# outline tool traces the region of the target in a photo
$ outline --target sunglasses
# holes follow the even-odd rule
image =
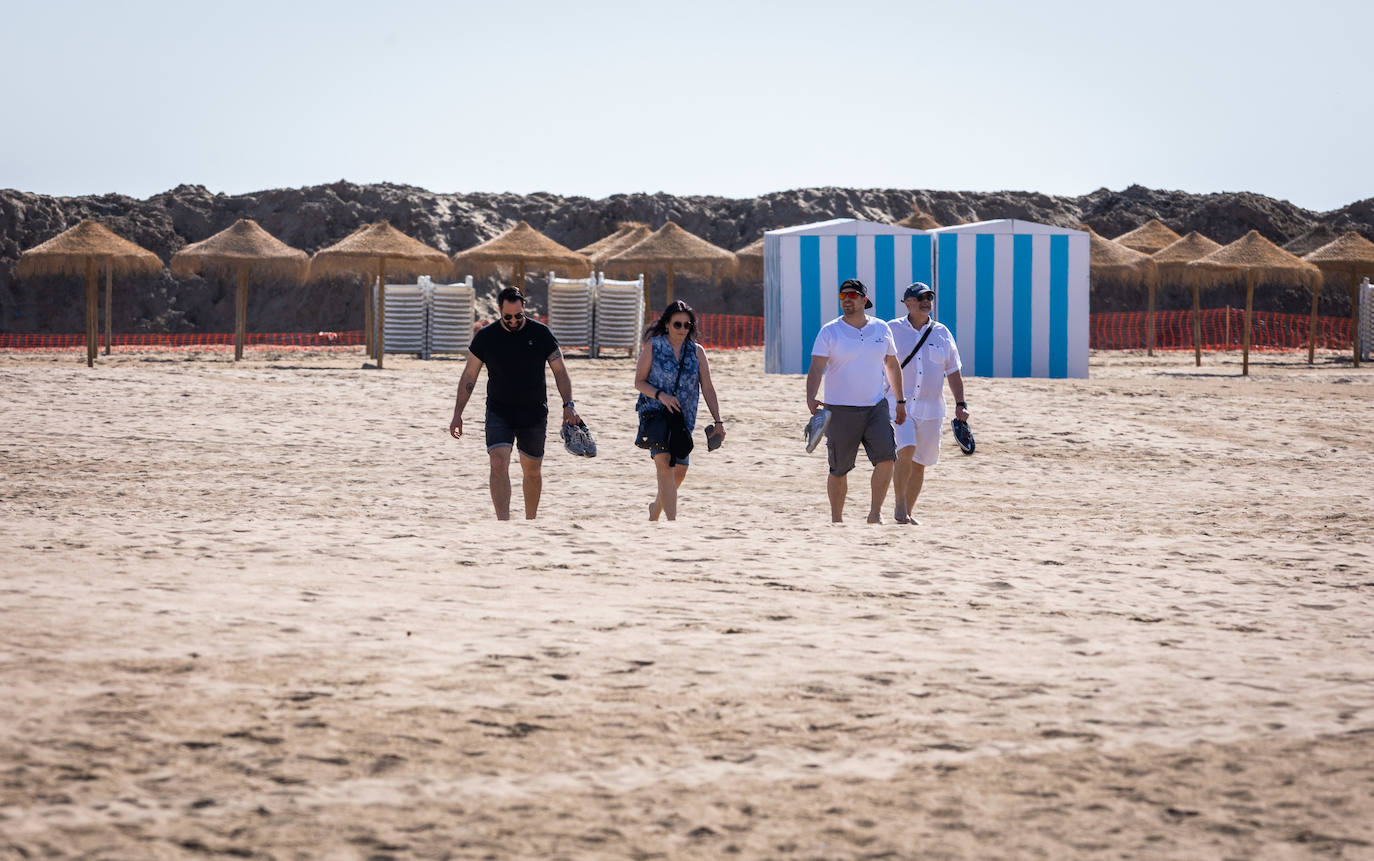
[[[690,329],[693,324],[689,321],[672,321],[671,326],[675,329]]]
[[[863,294],[852,291],[843,291],[838,294],[840,299],[842,300],[846,298],[859,299],[863,298]]]
[[[524,319],[525,315],[522,313],[517,313],[513,314],[503,314],[502,319],[509,322],[515,322]]]

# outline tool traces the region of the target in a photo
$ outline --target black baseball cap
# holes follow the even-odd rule
[[[934,290],[927,283],[917,281],[906,288],[903,297],[903,301],[915,297],[919,297],[927,293],[934,297]]]
[[[865,298],[865,303],[864,308],[869,309],[873,307],[873,303],[868,299],[865,285],[859,279],[847,279],[839,286],[839,293],[850,292],[856,292]]]

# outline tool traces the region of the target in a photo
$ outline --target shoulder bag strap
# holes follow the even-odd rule
[[[927,326],[926,330],[913,349],[901,363],[901,367],[905,368],[923,345],[933,330],[933,320]]]

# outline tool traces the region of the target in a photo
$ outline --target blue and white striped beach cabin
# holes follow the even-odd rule
[[[933,284],[937,292],[935,316],[952,330],[959,346],[965,375],[1017,377],[1086,377],[1088,373],[1088,280],[1089,238],[1086,232],[1011,219],[948,227],[928,232],[881,224],[843,219],[765,233],[765,360],[768,373],[804,373],[810,365],[810,350],[821,325],[839,315],[838,284],[853,276],[868,284],[875,306],[869,313],[889,320],[906,312],[899,299],[904,286],[918,280]]]
[[[933,283],[933,237],[924,231],[847,218],[765,232],[765,367],[767,373],[805,373],[810,364],[810,351],[822,325],[840,315],[838,285],[848,278],[859,278],[867,287],[875,307],[868,314],[887,320],[906,312],[900,297],[905,287],[916,280]]]

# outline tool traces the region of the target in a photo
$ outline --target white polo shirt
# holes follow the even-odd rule
[[[916,420],[941,419],[945,418],[944,381],[946,376],[962,369],[961,362],[955,341],[948,328],[931,318],[925,326],[918,328],[912,325],[908,317],[904,316],[889,322],[899,362],[905,359],[929,327],[932,331],[921,349],[903,369],[903,384],[905,391],[907,415]],[[885,393],[895,407],[895,400],[885,387]]]
[[[861,329],[846,323],[842,316],[823,325],[815,340],[811,355],[826,357],[828,361],[825,372],[823,402],[830,405],[857,406],[871,406],[883,400],[886,382],[883,367],[885,356],[896,356],[896,347],[888,324],[876,318],[865,316],[866,322]]]

